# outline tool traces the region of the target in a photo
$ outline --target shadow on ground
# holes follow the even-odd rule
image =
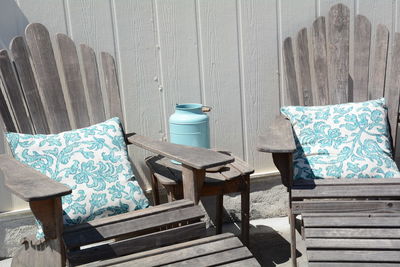
[[[266,267],[275,266],[279,265],[286,264],[290,265],[290,244],[281,234],[270,227],[261,225],[256,226],[258,227],[252,227],[250,231],[250,250],[261,265]],[[301,257],[303,255],[297,250],[297,257]]]

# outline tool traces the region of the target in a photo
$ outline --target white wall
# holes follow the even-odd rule
[[[25,25],[31,22],[44,23],[52,33],[60,32],[69,34],[75,41],[89,44],[97,51],[108,51],[116,57],[123,94],[123,101],[126,117],[127,130],[161,139],[167,139],[167,119],[173,112],[175,103],[198,102],[214,107],[211,116],[212,147],[231,151],[254,166],[257,173],[275,172],[270,156],[256,151],[257,136],[263,133],[268,125],[278,113],[282,96],[282,56],[280,45],[286,36],[295,34],[301,27],[309,26],[317,16],[326,15],[330,7],[337,2],[342,2],[349,6],[353,13],[362,13],[370,18],[374,26],[381,22],[396,31],[399,23],[396,18],[400,7],[399,0],[347,0],[339,1],[317,0],[91,0],[14,0],[0,0],[0,46],[5,46],[14,35],[21,34]],[[20,202],[10,201],[10,197],[0,185],[0,211],[18,208]],[[142,151],[133,151],[135,159],[142,159],[146,154]]]

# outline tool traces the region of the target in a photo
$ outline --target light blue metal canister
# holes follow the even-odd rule
[[[170,142],[173,143],[206,148],[210,148],[209,118],[208,115],[203,112],[203,104],[177,104],[176,107],[175,113],[171,115],[169,119],[170,137]]]

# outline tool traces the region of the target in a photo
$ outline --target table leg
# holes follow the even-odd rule
[[[249,197],[250,191],[250,177],[251,176],[247,175],[243,177],[244,181],[244,185],[242,190],[241,193],[241,238],[243,243],[247,246],[249,245],[249,217],[250,217],[249,213],[250,207],[249,208],[250,199],[250,195]]]
[[[220,194],[216,195],[216,233],[217,234],[221,234],[222,232],[223,214],[224,216],[223,203],[223,194]]]

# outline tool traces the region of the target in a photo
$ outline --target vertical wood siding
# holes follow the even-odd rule
[[[47,26],[51,34],[58,32],[67,34],[78,43],[85,43],[94,48],[96,52],[105,51],[115,56],[117,64],[125,114],[127,131],[133,131],[159,139],[168,140],[168,118],[173,112],[176,103],[199,102],[213,107],[210,117],[212,147],[232,151],[255,167],[257,173],[266,173],[276,171],[270,156],[256,151],[257,136],[263,133],[268,125],[279,112],[279,107],[285,103],[283,72],[283,58],[281,44],[286,36],[294,36],[303,27],[310,27],[313,20],[319,16],[327,15],[329,8],[337,2],[347,4],[353,16],[359,13],[371,19],[373,39],[377,24],[386,24],[390,30],[400,30],[397,15],[400,11],[400,0],[344,0],[340,1],[326,0],[207,0],[2,0],[0,7],[0,48],[7,47],[12,37],[21,33],[28,22],[40,22]],[[10,196],[0,184],[0,211],[19,208],[22,204]],[[146,152],[137,148],[130,148],[134,159],[142,167]],[[350,72],[353,73],[352,55],[350,55]],[[141,181],[144,186],[149,187],[148,181]],[[142,176],[144,168],[139,168],[139,172]]]

